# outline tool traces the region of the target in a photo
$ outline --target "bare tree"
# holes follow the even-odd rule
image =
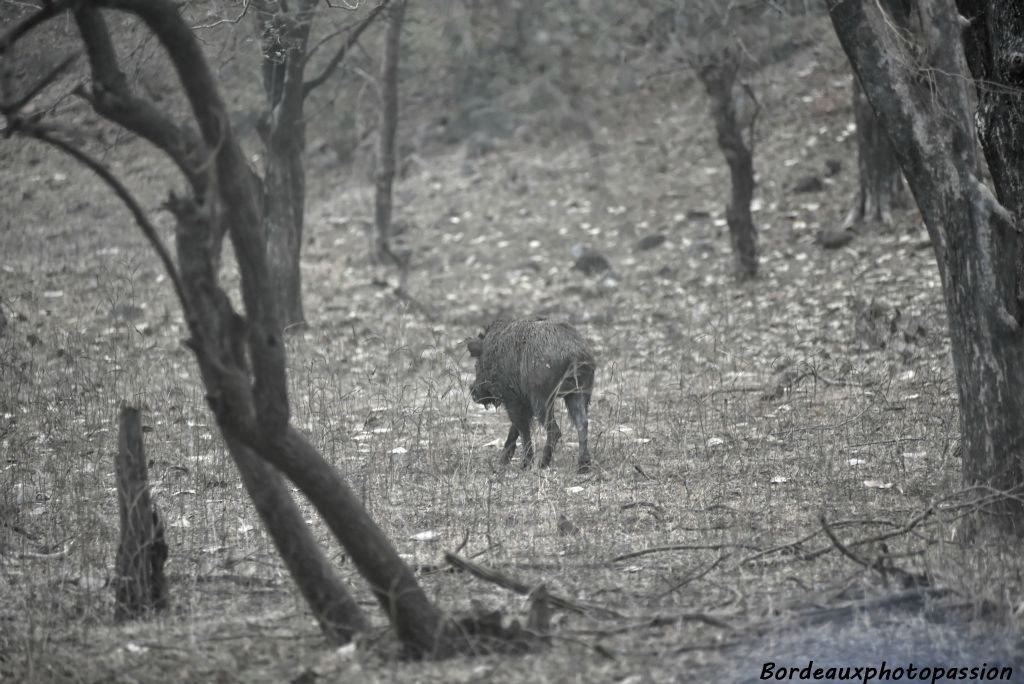
[[[672,24],[675,51],[686,65],[693,69],[709,95],[711,117],[715,127],[717,142],[729,169],[731,188],[726,210],[726,216],[734,258],[734,271],[738,279],[744,280],[756,277],[758,268],[757,232],[752,215],[751,206],[755,184],[753,162],[754,125],[759,109],[752,88],[741,79],[742,69],[749,65],[753,43],[748,44],[738,32],[740,27],[751,21],[750,12],[764,13],[764,8],[702,0],[689,1],[675,0],[673,13],[662,20]]]
[[[166,205],[176,219],[177,260],[168,251],[140,205],[110,171],[38,117],[24,114],[25,105],[66,70],[66,60],[18,97],[1,92],[0,111],[6,119],[6,133],[28,136],[57,147],[97,173],[129,208],[168,274],[186,316],[190,334],[188,344],[195,355],[212,413],[257,507],[291,573],[322,624],[328,622],[335,637],[345,637],[362,628],[365,620],[313,540],[278,472],[286,474],[312,502],[370,587],[407,651],[414,656],[445,656],[463,648],[465,637],[426,596],[411,571],[335,469],[290,424],[284,347],[264,240],[260,187],[238,144],[199,43],[170,0],[54,0],[0,35],[0,55],[32,29],[73,10],[90,57],[93,84],[88,96],[105,116],[149,140],[169,155],[191,182],[188,194],[170,196]],[[125,84],[100,8],[114,8],[136,16],[151,31],[169,56],[190,106],[198,136],[147,101],[117,87]],[[218,279],[215,235],[222,227],[232,242],[239,266],[244,317],[235,312]]]
[[[96,8],[84,5],[74,13],[89,59],[92,76],[92,89],[79,88],[79,93],[90,101],[99,114],[133,132],[165,152],[175,163],[188,181],[192,196],[206,207],[210,227],[209,268],[215,272],[219,263],[220,238],[228,224],[221,205],[208,196],[217,176],[208,166],[204,140],[192,133],[193,128],[171,118],[164,110],[130,91],[105,22]],[[366,623],[358,607],[318,546],[280,475],[240,441],[225,435],[229,451],[239,469],[244,484],[286,565],[327,635],[339,643],[349,640],[354,632],[363,629]],[[258,195],[258,180],[246,164],[240,162],[235,170],[245,178],[234,180]]]
[[[304,91],[303,84],[308,37],[318,3],[314,0],[296,0],[292,3],[275,0],[259,0],[254,4],[261,31],[263,63],[262,68],[266,106],[257,128],[265,149],[264,194],[264,229],[266,234],[267,258],[282,324],[286,327],[304,324],[305,318],[302,302],[300,258],[305,206],[305,175],[303,160],[305,149]]]
[[[329,78],[364,31],[387,5],[388,0],[383,0],[349,31],[346,39],[328,61],[320,74],[308,81],[304,80],[309,54],[308,45],[311,27],[318,4],[315,0],[297,0],[291,4],[280,0],[258,0],[254,4],[262,42],[262,67],[266,106],[257,128],[265,149],[263,187],[265,208],[263,217],[269,266],[281,322],[286,328],[303,324],[305,320],[301,294],[301,275],[300,260],[305,208],[305,172],[303,161],[306,140],[304,106],[306,97]]]
[[[952,0],[829,0],[830,19],[881,125],[888,134],[933,243],[947,307],[960,407],[960,431],[964,481],[986,492],[985,521],[990,527],[1024,534],[1024,451],[1024,352],[1021,231],[1018,217],[1024,188],[1021,160],[1024,117],[1019,89],[1024,57],[1018,48],[1022,27],[1019,9],[1014,4],[984,0],[961,0],[967,23],[967,50],[975,75],[979,77],[981,137],[1002,203],[982,181],[961,47],[961,19]],[[911,18],[905,25],[896,20],[903,12]]]
[[[700,55],[696,70],[711,99],[711,110],[717,136],[717,141],[729,168],[731,183],[731,195],[727,206],[726,215],[734,257],[735,273],[740,280],[756,277],[758,268],[757,235],[751,212],[754,184],[754,174],[751,148],[744,136],[745,131],[737,112],[738,89],[737,76],[741,64],[738,51],[726,48],[715,52],[707,52]]]
[[[400,272],[399,290],[405,292],[410,254],[395,252],[391,240],[393,206],[392,191],[396,165],[395,154],[395,143],[399,114],[398,78],[400,54],[400,39],[406,4],[406,0],[394,0],[387,12],[387,25],[381,69],[381,95],[376,168],[375,220],[377,236],[377,259],[386,259],[396,265]]]

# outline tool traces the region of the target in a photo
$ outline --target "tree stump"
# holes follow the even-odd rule
[[[168,555],[163,524],[149,491],[147,465],[143,447],[141,418],[139,410],[122,402],[119,420],[119,447],[115,462],[118,494],[120,525],[120,542],[117,553],[116,576],[113,583],[115,591],[115,621],[120,622],[167,608],[169,602],[167,586],[163,568]]]

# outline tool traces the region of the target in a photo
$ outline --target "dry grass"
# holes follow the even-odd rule
[[[617,611],[625,618],[557,616],[550,648],[524,657],[487,656],[441,663],[401,663],[367,590],[311,508],[307,518],[381,629],[354,649],[334,652],[325,645],[259,525],[206,411],[193,359],[179,343],[185,327],[154,261],[124,215],[87,175],[39,148],[4,143],[0,289],[10,326],[0,347],[0,680],[39,682],[281,682],[312,672],[359,681],[754,681],[765,662],[877,665],[881,660],[966,665],[1019,661],[1020,553],[1000,546],[960,546],[952,541],[958,509],[957,411],[940,290],[932,258],[909,210],[894,231],[860,238],[848,249],[824,254],[812,241],[817,228],[839,221],[855,175],[850,163],[822,196],[790,196],[791,179],[851,153],[847,83],[835,49],[826,45],[762,75],[766,110],[758,153],[762,278],[745,286],[733,283],[721,214],[724,171],[704,121],[703,100],[684,75],[608,104],[604,171],[614,187],[592,190],[584,144],[507,148],[469,165],[457,153],[437,159],[398,189],[417,255],[412,291],[443,314],[430,322],[372,283],[361,234],[344,221],[367,214],[366,189],[336,193],[328,176],[314,178],[304,270],[311,327],[288,338],[293,419],[349,481],[409,563],[429,569],[466,538],[465,556],[552,592]],[[499,466],[494,441],[504,436],[505,419],[472,404],[467,389],[471,365],[460,341],[492,315],[505,311],[567,315],[594,341],[600,363],[590,429],[597,474],[577,476],[571,430],[547,472]],[[168,522],[173,610],[149,622],[114,627],[109,579],[117,521],[112,469],[117,402],[124,397],[143,407],[154,494]],[[447,611],[497,608],[522,621],[527,600],[463,575],[434,570],[421,581]],[[877,300],[921,321],[927,335],[869,348],[858,335],[851,295]],[[865,569],[838,551],[821,527],[822,515],[854,556],[887,562],[952,594],[895,604],[898,576]],[[168,171],[138,147],[120,147],[110,157],[151,207],[158,204]],[[589,279],[570,271],[569,245],[580,240],[611,256],[617,277]],[[759,396],[786,362],[803,375],[772,401]],[[659,252],[633,252],[631,230],[669,235]],[[564,514],[580,534],[561,535],[556,522]],[[930,507],[934,511],[911,531],[900,529]],[[799,121],[785,104],[805,96]],[[894,533],[893,538],[857,546],[856,541]],[[711,219],[686,218],[692,210],[712,211]],[[618,561],[618,555],[674,546]]]

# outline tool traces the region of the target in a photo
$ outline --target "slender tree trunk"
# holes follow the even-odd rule
[[[887,134],[879,124],[858,79],[853,77],[852,97],[856,128],[856,138],[858,158],[858,190],[851,207],[841,225],[841,229],[851,229],[866,223],[875,223],[882,226],[889,226],[892,222],[892,208],[902,186],[902,174]]]
[[[265,147],[264,204],[264,224],[268,262],[281,324],[286,328],[303,325],[305,321],[301,292],[301,248],[304,223],[305,195],[305,176],[302,156],[305,150],[304,85],[303,78],[309,32],[317,4],[309,0],[300,0],[290,12],[281,3],[262,0],[257,11],[262,33],[263,73],[266,107],[259,129]]]
[[[731,179],[731,194],[726,214],[735,261],[735,271],[739,279],[744,280],[755,277],[758,269],[758,260],[756,243],[757,235],[751,212],[754,183],[752,154],[743,136],[743,131],[737,119],[735,94],[736,76],[739,66],[738,57],[730,51],[722,51],[715,55],[707,56],[698,69],[698,74],[711,99],[711,109],[715,124],[718,144],[729,167]]]
[[[911,4],[905,0],[864,1],[829,0],[829,11],[835,30],[892,145],[924,220],[935,249],[949,320],[953,358],[960,403],[960,431],[965,484],[981,486],[981,521],[993,528],[1024,535],[1024,337],[1020,323],[1024,316],[1019,287],[1020,239],[1018,220],[979,179],[977,149],[963,67],[959,19],[953,0],[933,0]],[[982,131],[982,140],[990,139],[998,174],[1000,161],[1017,164],[1017,169],[1003,177],[1003,191],[1015,189],[1018,197],[1008,197],[1007,202],[1020,201],[1020,101],[1014,96],[1003,102],[1017,113],[1002,112],[1015,124],[1002,129],[1006,136],[993,138],[991,131]],[[1017,10],[1001,3],[999,12],[985,18],[985,25],[1008,29],[1006,45],[1014,45],[1021,27],[1011,20]],[[914,11],[916,32],[893,36],[894,13]],[[998,49],[999,42],[991,36],[969,47],[968,53]],[[978,10],[998,4],[964,2],[960,7]],[[994,52],[1012,65],[1012,54]]]
[[[323,633],[332,642],[340,645],[350,642],[357,633],[366,631],[368,624],[361,609],[350,594],[344,582],[320,547],[280,473],[237,439],[225,437],[229,452],[238,469],[247,492],[293,580],[309,606]]]
[[[395,142],[399,113],[398,79],[400,52],[400,38],[406,4],[406,0],[396,0],[387,9],[386,31],[381,71],[381,100],[376,173],[375,220],[377,235],[377,258],[395,261],[391,247],[391,229],[393,208],[392,199],[392,190],[395,173]]]
[[[282,127],[266,147],[267,165],[263,181],[265,196],[265,224],[268,263],[275,285],[277,306],[285,329],[304,326],[305,318],[302,297],[301,262],[301,247],[304,219],[305,177],[302,159],[305,139],[303,123],[297,123],[288,133]]]

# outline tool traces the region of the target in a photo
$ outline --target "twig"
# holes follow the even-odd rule
[[[795,552],[797,547],[810,540],[819,534],[821,530],[814,530],[814,531],[794,541],[778,545],[767,549],[761,550],[756,553],[741,560],[739,564],[744,565],[760,558],[774,553],[791,549]]]
[[[765,391],[766,386],[760,385],[758,386],[749,385],[722,388],[717,388],[703,394],[695,395],[701,397],[715,396],[721,394],[753,393]]]
[[[689,573],[681,580],[676,583],[667,590],[657,595],[656,598],[661,599],[668,595],[677,591],[684,586],[700,579],[706,576],[728,558],[729,554],[724,554],[707,567],[700,571],[693,573]]]
[[[936,512],[934,504],[902,525],[897,526],[895,522],[883,520],[840,520],[829,524],[830,529],[856,525],[888,525],[897,529],[881,534],[851,542],[846,546],[850,548],[885,541],[892,538],[908,534]],[[798,547],[822,533],[822,529],[817,529],[796,540],[766,549],[760,551],[739,561],[741,566],[752,562],[767,555],[792,549],[795,553]],[[799,556],[799,560],[812,560],[830,551],[835,547],[831,546],[804,552]]]
[[[319,75],[303,83],[303,97],[307,96],[313,90],[321,85],[331,76],[350,50],[357,42],[363,33],[387,6],[389,0],[381,0],[380,4],[369,12],[367,16],[353,28],[346,40],[332,57]],[[352,7],[347,9],[356,9]]]
[[[759,550],[757,546],[746,544],[677,544],[673,545],[654,547],[626,553],[611,558],[607,563],[612,563],[651,554],[676,551],[699,550],[707,550],[742,549]]]
[[[877,446],[893,444],[900,444],[906,442],[914,442],[925,441],[926,438],[922,437],[906,437],[894,439],[872,441],[853,444],[848,444],[845,448],[850,449],[860,448],[870,446]]]
[[[647,510],[658,522],[662,521],[664,517],[662,507],[656,503],[645,501],[635,501],[621,505],[620,509],[624,511],[636,508]],[[640,474],[650,479],[641,469]]]
[[[71,54],[54,67],[44,76],[20,98],[10,103],[0,103],[0,113],[7,117],[17,113],[37,95],[66,71],[77,58],[78,54]]]
[[[103,164],[72,144],[52,135],[43,126],[20,119],[15,119],[8,122],[9,130],[13,125],[13,130],[51,145],[71,156],[98,175],[102,181],[106,183],[128,209],[161,261],[184,311],[190,311],[178,272],[166,248],[142,207],[130,192]]]
[[[497,571],[473,563],[447,551],[444,555],[445,561],[454,567],[465,571],[483,580],[497,585],[521,595],[530,595],[533,589],[526,584]],[[620,618],[626,617],[616,611],[600,606],[588,605],[577,602],[567,598],[549,594],[547,600],[551,606],[582,615],[589,614],[600,614],[607,617]]]
[[[832,530],[827,521],[823,513],[819,518],[819,522],[825,534],[830,540],[835,548],[848,558],[857,564],[870,569],[873,565],[869,563],[855,554],[842,542],[838,538]]]
[[[50,552],[33,552],[27,551],[16,554],[15,557],[20,560],[39,560],[43,561],[60,560],[67,558],[70,553],[74,548],[76,543],[76,539],[72,539],[65,544],[63,544],[61,550]]]
[[[685,613],[674,615],[656,615],[639,622],[607,629],[584,629],[572,630],[571,634],[590,636],[613,636],[634,631],[670,626],[685,622],[699,622],[711,626],[729,630],[733,629],[730,624],[718,617],[701,612]]]
[[[904,588],[915,586],[926,586],[930,583],[926,575],[912,573],[892,564],[892,560],[883,544],[883,554],[878,556],[874,562],[870,563],[856,555],[848,546],[842,543],[834,533],[823,515],[819,519],[825,533],[840,552],[862,567],[876,571],[886,582],[890,576],[895,576]],[[932,509],[928,509],[900,531],[893,534],[905,534],[928,515]],[[858,540],[858,545],[866,544],[876,540]]]
[[[453,553],[459,553],[465,548],[468,543],[469,537],[469,530],[467,527],[464,531],[463,539],[462,540]]]
[[[76,5],[79,0],[62,0],[58,2],[52,0],[44,3],[41,9],[25,18],[0,37],[0,56],[4,55],[8,49],[22,37],[36,27]]]
[[[240,12],[233,18],[225,18],[219,19],[207,24],[199,24],[191,26],[192,31],[212,28],[224,24],[237,24],[247,14],[252,0],[243,0],[243,6]]]
[[[867,406],[857,414],[845,420],[836,423],[800,426],[796,426],[770,434],[774,435],[779,434],[791,435],[798,432],[814,431],[819,430],[835,430],[850,424],[859,419],[870,410],[871,406]]]

